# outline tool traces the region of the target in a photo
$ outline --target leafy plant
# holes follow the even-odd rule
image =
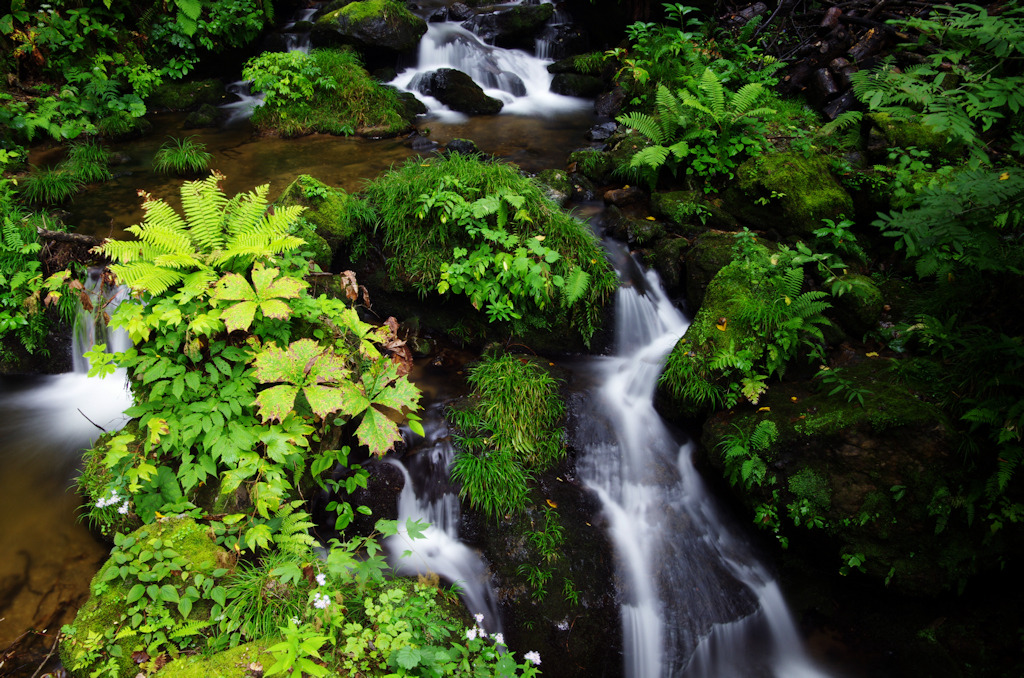
[[[160,173],[182,175],[192,175],[206,172],[209,167],[209,163],[213,156],[205,150],[205,144],[197,141],[192,136],[183,138],[171,138],[160,147],[154,158],[154,170]]]
[[[67,202],[81,189],[83,182],[76,174],[61,166],[53,168],[32,166],[30,174],[22,179],[19,193],[22,199],[28,203],[40,205],[57,205]]]
[[[110,157],[108,152],[94,139],[71,144],[65,164],[71,174],[83,183],[91,183],[105,181],[111,178],[111,174],[108,168]]]
[[[767,461],[766,454],[778,437],[778,428],[772,420],[763,419],[748,433],[736,426],[737,433],[724,435],[719,445],[725,466],[726,475],[731,484],[735,485],[741,482],[747,489],[764,484],[767,474]]]
[[[864,396],[873,394],[871,390],[858,387],[854,381],[845,377],[842,368],[829,368],[823,366],[815,376],[821,386],[822,390],[830,389],[826,395],[830,396],[840,394],[850,403],[856,401],[859,405],[864,406]]]
[[[762,83],[748,83],[734,93],[727,92],[716,73],[709,68],[704,71],[694,91],[681,89],[674,95],[664,84],[658,87],[656,97],[656,112],[654,116],[635,111],[618,117],[618,121],[647,138],[651,144],[635,153],[630,160],[629,169],[646,177],[653,187],[659,170],[666,168],[674,173],[678,164],[685,163],[687,173],[707,178],[720,174],[731,177],[733,170],[745,156],[764,148],[764,131],[760,119],[775,112],[772,108],[760,106],[759,102],[767,93]]]

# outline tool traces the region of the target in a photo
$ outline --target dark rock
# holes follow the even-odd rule
[[[554,6],[550,4],[534,5],[535,6],[519,5],[486,14],[478,14],[463,23],[464,27],[474,32],[488,43],[507,48],[519,47],[532,50],[535,37],[554,13]]]
[[[595,200],[597,195],[597,190],[592,181],[586,177],[576,173],[569,174],[572,187],[572,198],[577,201],[584,202],[589,202]]]
[[[598,77],[568,73],[561,73],[554,76],[550,88],[553,93],[569,96],[590,98],[594,97],[601,93],[605,87],[604,81]]]
[[[616,87],[610,91],[599,95],[595,98],[595,113],[600,116],[612,118],[619,114],[626,100],[626,91],[620,87]]]
[[[537,38],[538,56],[551,59],[562,59],[568,55],[584,53],[589,47],[589,37],[580,27],[566,23],[545,26]]]
[[[453,21],[464,21],[469,19],[474,15],[474,11],[470,7],[463,3],[459,2],[454,2],[447,8],[448,12],[448,20]]]
[[[393,464],[375,458],[361,464],[369,474],[366,488],[359,488],[343,499],[355,506],[367,506],[371,511],[371,516],[357,512],[349,528],[354,534],[372,534],[376,521],[381,519],[394,520],[398,518],[398,500],[404,485],[404,477],[402,471]]]
[[[426,152],[431,152],[439,148],[439,143],[427,137],[415,133],[406,141],[406,145],[413,150],[421,153]]]
[[[208,128],[217,127],[224,116],[223,110],[209,104],[202,104],[197,110],[188,114],[183,122],[183,129]]]
[[[493,115],[498,113],[504,105],[500,100],[487,96],[481,87],[466,74],[455,69],[443,68],[421,75],[414,83],[415,88],[422,93],[434,97],[453,110],[471,115]]]
[[[608,122],[593,126],[584,135],[586,139],[593,141],[602,141],[607,139],[617,130],[617,123],[613,122]]]
[[[645,198],[645,194],[643,190],[635,186],[628,186],[621,188],[609,190],[604,193],[603,198],[606,203],[620,206],[634,204],[641,201]]]
[[[363,0],[346,4],[340,8],[326,12],[316,21],[311,32],[311,39],[315,45],[350,44],[365,50],[402,52],[414,49],[427,29],[426,23],[423,19],[412,14],[403,3],[392,0]]]
[[[479,155],[482,153],[478,146],[471,140],[458,138],[449,141],[445,148],[448,154]]]
[[[567,202],[572,195],[573,191],[573,186],[567,173],[563,170],[549,169],[542,171],[534,178],[544,186],[547,196],[554,202],[562,206]]]
[[[654,192],[651,197],[651,208],[654,215],[665,220],[673,226],[672,231],[678,235],[691,236],[710,228],[721,230],[737,230],[739,225],[735,218],[713,200],[695,191]]]

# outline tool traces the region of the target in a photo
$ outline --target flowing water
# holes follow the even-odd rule
[[[616,548],[625,652],[623,673],[631,678],[761,676],[806,678],[821,675],[805,656],[778,587],[741,531],[729,524],[692,465],[693,445],[665,425],[653,409],[652,397],[662,361],[688,324],[685,317],[666,299],[655,277],[635,270],[627,255],[618,254],[626,283],[618,295],[615,355],[587,358],[574,366],[594,384],[575,411],[580,477],[601,500]],[[78,454],[102,429],[115,429],[129,400],[123,379],[93,380],[80,371],[71,374],[0,381],[0,511],[21,517],[0,535],[0,609],[0,650],[25,629],[61,617],[45,606],[56,581],[72,586],[70,572],[82,580],[66,607],[80,603],[85,584],[105,552],[73,518],[75,498],[65,491],[76,471]],[[83,234],[116,235],[141,218],[137,188],[174,202],[180,183],[151,173],[152,157],[166,135],[196,134],[214,155],[213,165],[227,175],[225,190],[231,194],[272,180],[272,198],[302,172],[353,191],[391,165],[414,154],[400,139],[371,141],[318,135],[294,140],[255,138],[241,106],[232,123],[219,129],[182,132],[180,115],[153,116],[159,132],[141,141],[112,147],[126,157],[116,178],[76,199],[70,219]],[[457,137],[472,138],[483,150],[533,171],[560,166],[594,120],[589,102],[550,94],[546,60],[523,52],[495,49],[454,23],[431,24],[415,64],[402,71],[394,85],[407,88],[424,71],[448,65],[472,71],[489,93],[507,102],[502,115],[476,118],[453,115],[435,102],[420,129],[441,143]],[[429,570],[461,585],[469,608],[500,624],[487,580],[487,564],[458,540],[458,502],[446,476],[453,452],[437,405],[425,415],[427,434],[401,468],[407,483],[400,500],[400,517],[429,520],[428,540],[411,557],[399,558],[409,545],[399,540],[390,545],[396,564],[410,572]],[[547,56],[543,39],[537,53]]]
[[[583,449],[577,467],[579,476],[601,499],[617,552],[626,676],[633,678],[747,676],[805,677],[822,675],[808,661],[777,586],[743,535],[726,519],[693,466],[693,442],[683,442],[666,426],[652,405],[662,362],[689,325],[684,315],[666,298],[655,274],[643,271],[621,253],[625,279],[616,299],[616,349],[613,356],[594,358],[581,366],[595,385],[586,412],[576,414],[577,445]]]

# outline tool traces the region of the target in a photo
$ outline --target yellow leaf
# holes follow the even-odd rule
[[[792,402],[797,402],[798,400],[799,399],[795,396],[791,396],[791,398],[790,398]]]
[[[719,322],[716,324],[716,328],[721,331],[726,331],[727,325],[727,318],[719,318]]]
[[[758,409],[758,412],[768,412],[770,411],[770,407],[769,406],[765,406]]]
[[[789,296],[785,296],[784,299],[786,306],[791,305],[791,300]]]
[[[1009,172],[1005,172],[1000,175],[999,179],[1000,181],[1004,181],[1008,179],[1010,175]]]
[[[647,215],[646,220],[654,221],[656,220],[654,216],[648,216]]]
[[[557,503],[549,499],[546,499],[546,503],[552,508],[557,508]]]
[[[534,237],[539,242],[544,240],[546,236],[542,235],[538,235]]]
[[[878,357],[879,354],[876,352],[869,352],[865,354],[867,358],[868,357]]]

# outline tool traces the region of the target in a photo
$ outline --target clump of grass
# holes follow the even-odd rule
[[[300,100],[282,98],[276,103],[258,107],[253,113],[252,122],[257,128],[273,130],[286,137],[300,136],[316,132],[346,136],[358,133],[373,136],[386,136],[396,134],[408,128],[409,124],[403,114],[405,108],[397,91],[374,80],[365,69],[356,53],[346,49],[316,49],[310,54],[324,82],[334,83],[333,87],[315,86],[311,97]]]
[[[69,172],[83,183],[91,183],[105,181],[111,178],[109,167],[110,157],[108,152],[95,140],[87,140],[72,145],[69,151],[67,160],[63,164]]]
[[[563,430],[560,425],[565,411],[559,392],[559,384],[543,366],[525,357],[504,353],[489,353],[469,371],[468,380],[474,390],[463,406],[450,409],[447,415],[456,429],[456,442],[460,449],[452,468],[452,477],[461,483],[461,495],[468,498],[471,503],[493,518],[525,508],[532,471],[548,469],[564,457]]]
[[[60,165],[54,168],[42,168],[32,165],[30,174],[21,180],[19,188],[19,195],[25,202],[40,205],[57,205],[65,203],[79,191],[83,183],[75,174],[64,166]]]
[[[212,154],[208,153],[204,144],[195,140],[193,136],[182,138],[171,137],[159,149],[154,159],[154,169],[158,172],[167,174],[188,175],[200,174],[208,171]]]

